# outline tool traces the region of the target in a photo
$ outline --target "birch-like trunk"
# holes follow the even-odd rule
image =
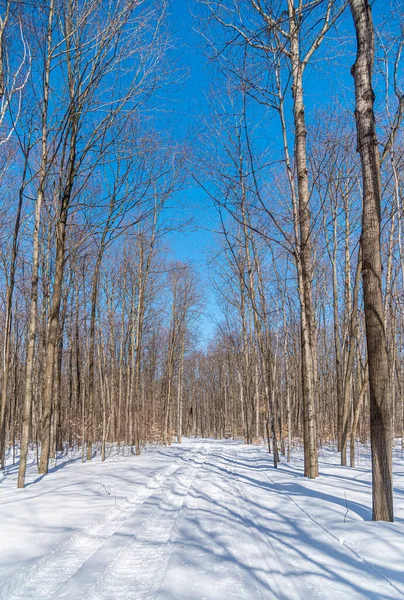
[[[303,97],[303,66],[299,57],[299,40],[297,24],[291,29],[291,52],[294,107],[293,108],[295,133],[295,155],[297,175],[299,242],[298,276],[299,284],[299,294],[301,306],[301,330],[302,364],[304,438],[305,454],[305,475],[310,478],[317,478],[318,472],[317,437],[315,396],[316,378],[315,321],[312,294],[313,267],[312,262],[311,227],[309,204],[310,197],[307,160],[305,111]]]

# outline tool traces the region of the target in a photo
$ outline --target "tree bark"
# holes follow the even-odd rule
[[[352,70],[355,85],[357,141],[361,162],[363,185],[362,239],[362,269],[366,332],[369,372],[370,398],[370,425],[372,464],[373,520],[393,521],[392,452],[392,438],[391,405],[389,390],[389,377],[382,288],[382,268],[380,235],[381,223],[381,190],[380,161],[376,131],[372,79],[374,56],[374,33],[370,6],[368,0],[349,0],[356,31],[357,43],[357,55]]]
[[[65,258],[65,244],[66,232],[67,210],[68,203],[67,198],[63,198],[60,216],[57,224],[56,231],[57,242],[56,243],[56,251],[55,272],[52,301],[51,309],[49,319],[47,336],[44,379],[45,383],[44,390],[42,423],[41,436],[41,457],[38,472],[42,474],[48,473],[48,468],[50,453],[50,443],[51,421],[53,406],[54,377],[56,348],[58,336],[59,322],[59,316],[61,303]]]
[[[29,150],[28,148],[25,159],[21,186],[19,192],[19,198],[13,235],[13,239],[11,255],[9,281],[6,296],[6,310],[4,336],[3,357],[3,379],[0,414],[0,457],[2,469],[5,465],[6,427],[6,411],[7,403],[8,383],[10,371],[11,347],[11,341],[13,297],[15,284],[16,267],[18,247],[18,241],[21,219],[21,214],[26,183],[26,176],[28,164],[28,158]]]
[[[26,468],[33,397],[33,381],[35,348],[37,329],[39,254],[39,237],[41,217],[41,211],[43,202],[47,169],[47,126],[49,95],[49,87],[52,33],[54,10],[54,0],[50,0],[49,7],[47,37],[46,42],[47,46],[44,73],[42,115],[41,150],[41,160],[38,189],[35,208],[33,240],[32,272],[31,279],[31,296],[28,341],[26,364],[25,389],[23,412],[23,422],[21,438],[20,461],[17,488],[24,488]]]

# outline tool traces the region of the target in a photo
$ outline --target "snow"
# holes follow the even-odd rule
[[[25,599],[159,600],[280,599],[394,599],[404,597],[404,461],[399,450],[395,450],[394,483],[396,523],[370,522],[371,475],[368,449],[361,447],[359,467],[352,469],[338,466],[338,454],[329,447],[320,452],[320,477],[313,482],[304,478],[301,450],[295,448],[290,466],[283,459],[278,470],[274,470],[265,448],[245,445],[239,442],[194,439],[168,448],[150,448],[140,456],[122,456],[122,449],[113,448],[107,462],[101,463],[98,457],[83,464],[78,454],[65,457],[45,476],[37,476],[34,464],[29,465],[26,489],[16,490],[17,467],[9,467],[0,485],[0,599],[5,600]]]

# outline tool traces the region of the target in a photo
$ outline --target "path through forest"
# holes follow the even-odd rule
[[[403,552],[404,482],[400,457],[396,461],[396,502],[397,524],[370,523],[370,473],[365,452],[358,469],[335,467],[337,456],[329,449],[321,453],[321,477],[314,482],[302,478],[302,459],[297,451],[291,466],[283,462],[277,472],[272,469],[270,458],[263,447],[247,446],[236,442],[197,439],[167,448],[153,448],[139,457],[122,457],[114,451],[107,462],[81,463],[79,456],[66,458],[47,476],[24,490],[14,489],[17,468],[11,468],[0,486],[2,520],[0,542],[0,596],[3,600],[67,598],[101,600],[138,600],[294,599],[391,599],[404,597],[404,578],[401,567]],[[28,476],[31,483],[38,479],[31,464]]]

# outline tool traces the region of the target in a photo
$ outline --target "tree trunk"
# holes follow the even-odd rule
[[[305,111],[303,99],[303,66],[299,56],[299,41],[298,24],[292,23],[290,40],[292,69],[292,83],[294,103],[293,109],[295,132],[295,154],[297,174],[299,239],[298,254],[298,264],[299,294],[301,306],[301,338],[302,362],[303,406],[305,461],[305,475],[310,478],[317,478],[318,472],[316,410],[315,401],[316,378],[315,322],[312,295],[312,282],[313,276],[310,215],[309,202],[310,197],[307,162]],[[289,17],[294,21],[293,10]]]
[[[381,193],[380,162],[375,123],[372,77],[374,56],[374,36],[370,5],[368,0],[349,0],[356,30],[357,44],[357,56],[352,71],[355,83],[357,142],[361,161],[363,185],[362,240],[362,269],[370,392],[370,425],[372,465],[373,520],[393,521],[392,447],[391,407],[388,376],[388,361],[384,323],[384,311],[382,289],[382,269],[380,236],[381,220]]]
[[[103,238],[97,259],[93,276],[91,300],[90,327],[89,336],[90,334],[89,347],[89,372],[88,389],[87,422],[87,460],[92,460],[93,437],[94,429],[94,390],[95,368],[95,337],[96,315],[96,310],[98,297],[99,281],[99,276],[100,270],[104,247],[104,236]]]
[[[347,461],[347,449],[349,429],[349,425],[350,401],[352,389],[352,382],[357,331],[358,301],[359,294],[361,267],[362,269],[362,253],[361,248],[359,246],[357,268],[355,279],[353,304],[350,317],[349,332],[349,343],[348,354],[346,360],[343,384],[343,404],[342,427],[341,450],[341,465],[346,467]]]
[[[59,325],[59,317],[62,294],[62,287],[64,271],[65,255],[66,222],[67,218],[67,207],[62,205],[61,214],[57,224],[57,234],[55,271],[51,311],[49,317],[48,332],[46,346],[45,369],[44,377],[45,385],[44,390],[42,423],[41,436],[41,457],[38,472],[42,474],[48,473],[48,466],[50,454],[50,444],[51,424],[54,384],[55,357]],[[61,202],[65,205],[65,199]]]
[[[367,365],[365,368],[365,375],[362,384],[357,402],[354,409],[354,413],[352,423],[350,443],[350,465],[353,469],[355,466],[355,444],[359,417],[368,386],[368,376]]]
[[[42,118],[41,161],[39,185],[36,199],[34,225],[31,285],[31,296],[28,341],[26,364],[25,389],[23,412],[23,422],[21,438],[20,461],[17,488],[24,488],[29,438],[33,397],[33,380],[35,348],[37,329],[38,285],[39,261],[39,237],[42,205],[43,201],[46,175],[47,153],[47,117],[49,94],[49,85],[52,31],[54,10],[54,0],[50,0],[49,7],[47,37],[47,53],[44,70],[44,81],[42,111]]]
[[[178,375],[177,405],[177,443],[182,443],[182,409],[183,405],[182,392],[182,385],[184,365],[184,350],[185,340],[183,337],[182,344],[181,352],[180,365]]]
[[[23,203],[26,175],[28,163],[28,152],[25,158],[21,187],[19,191],[19,199],[14,229],[10,266],[9,282],[6,295],[6,309],[3,352],[3,382],[1,399],[0,418],[0,457],[2,469],[5,465],[6,425],[5,427],[6,415],[8,384],[10,370],[11,348],[12,312],[15,281],[16,266],[18,246],[18,239],[20,227],[22,207]]]

